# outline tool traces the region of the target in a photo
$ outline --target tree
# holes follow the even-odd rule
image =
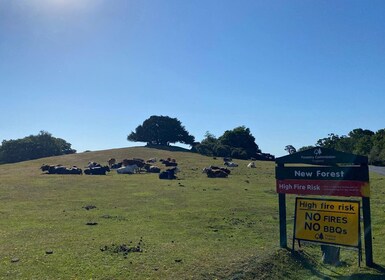
[[[367,156],[369,160],[369,164],[381,165],[385,165],[385,129],[380,129],[375,134],[372,130],[357,128],[349,132],[347,136],[340,136],[333,133],[327,135],[329,136],[318,140],[315,146],[326,148],[333,149],[344,152],[349,153],[357,154],[358,155]],[[314,146],[306,146],[299,149],[298,151],[302,151],[314,147]]]
[[[304,146],[298,149],[298,152],[304,151],[310,149],[314,148],[316,146],[310,145],[308,146]]]
[[[207,131],[203,140],[194,147],[197,152],[201,154],[209,156],[230,157],[241,159],[256,158],[261,151],[258,146],[255,142],[255,139],[250,132],[250,129],[244,126],[240,126],[232,130],[225,131],[223,135],[218,138],[217,139],[214,135]]]
[[[218,156],[216,153],[218,143],[218,139],[212,134],[208,131],[206,131],[204,139],[194,147],[196,152],[197,152],[203,155],[212,156]]]
[[[248,155],[243,157],[255,157],[256,154],[261,152],[258,146],[255,142],[255,138],[252,135],[249,128],[247,128],[244,126],[240,126],[230,130],[226,130],[222,136],[218,138],[219,143],[222,145],[231,147],[232,149],[236,148],[240,149],[234,154],[244,155]]]
[[[379,130],[373,135],[371,139],[372,139],[373,146],[369,154],[369,161],[371,164],[380,165],[385,165],[385,129],[380,129],[382,130]]]
[[[341,152],[353,153],[353,149],[354,143],[353,144],[352,138],[345,136],[339,136],[335,134],[331,133],[326,138],[320,139],[317,141],[316,146],[343,151]]]
[[[230,157],[231,156],[232,158],[245,159],[249,159],[250,157],[244,149],[240,148],[233,148],[231,151]],[[256,156],[255,154],[254,157]]]
[[[335,149],[337,145],[337,143],[340,139],[341,138],[337,135],[332,133],[327,135],[329,136],[318,140],[316,144],[316,146],[318,146],[326,148]]]
[[[21,139],[11,140],[3,140],[0,149],[0,162],[7,163],[11,163],[18,162],[26,160],[31,160],[45,157],[52,156],[67,154],[76,153],[77,150],[71,149],[71,144],[62,139],[53,137],[51,134],[45,131],[40,131],[39,135],[31,135],[27,137]]]
[[[214,145],[218,143],[218,139],[213,134],[208,131],[206,131],[205,136],[205,138],[201,141],[201,145],[202,144]]]
[[[369,155],[373,147],[373,142],[372,138],[374,137],[374,132],[359,128],[355,129],[348,133],[348,136],[339,136],[332,133],[328,135],[328,137],[318,140],[317,145],[321,147],[329,148],[341,151],[365,156]]]
[[[290,145],[286,145],[284,150],[288,152],[290,154],[292,154],[296,152],[297,151],[294,146]]]
[[[366,130],[364,130],[360,128],[359,129],[355,129],[351,131],[348,135],[351,139],[354,144],[353,146],[352,153],[362,155],[369,155],[370,152],[373,146],[372,139],[373,134],[374,136],[374,132],[364,129]]]
[[[140,142],[145,142],[149,145],[158,145],[167,146],[171,143],[179,142],[184,144],[193,145],[195,140],[194,136],[190,135],[181,123],[177,118],[171,118],[167,116],[156,116],[154,115],[144,121],[143,124],[138,126],[135,130],[135,132],[131,132],[127,137],[127,141]]]
[[[220,143],[217,143],[213,148],[214,155],[217,156],[222,157],[226,157],[231,156],[232,151],[234,148],[227,145],[224,145]]]

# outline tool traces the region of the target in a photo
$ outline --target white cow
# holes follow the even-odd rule
[[[256,168],[255,162],[251,162],[246,166],[249,168]]]
[[[118,174],[132,174],[136,173],[139,169],[137,165],[126,165],[128,166],[124,166],[120,168],[119,168],[116,170]]]

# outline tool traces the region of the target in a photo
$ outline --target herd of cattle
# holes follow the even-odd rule
[[[161,172],[161,168],[154,164],[157,162],[157,158],[152,158],[145,161],[145,160],[139,158],[125,159],[118,163],[115,158],[111,158],[107,161],[107,165],[102,166],[101,164],[94,162],[89,162],[84,170],[76,166],[73,166],[69,168],[62,165],[48,165],[44,164],[39,168],[46,174],[75,174],[82,175],[80,174],[93,175],[105,175],[112,170],[116,170],[117,174],[131,174],[144,172],[151,173],[159,173],[159,179],[176,179],[176,173],[179,172],[178,164],[175,159],[168,158],[158,160],[166,167],[172,167]],[[238,165],[228,158],[224,158],[224,163],[225,167],[211,166],[204,168],[203,171],[209,178],[226,178],[232,171],[226,167],[238,167]],[[253,161],[246,166],[250,168],[255,168],[255,162]]]

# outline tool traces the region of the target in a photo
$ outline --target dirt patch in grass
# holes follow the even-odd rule
[[[256,224],[256,222],[248,219],[247,217],[242,219],[243,218],[229,217],[227,218],[223,218],[224,221],[231,226],[236,227],[238,226],[251,227]]]
[[[100,250],[103,252],[107,252],[113,254],[121,255],[125,257],[130,253],[142,253],[143,251],[144,241],[143,243],[142,237],[139,242],[135,245],[132,241],[128,242],[128,244],[113,244],[109,246],[106,245],[101,247]]]
[[[101,216],[101,218],[106,219],[121,221],[126,221],[127,219],[126,217],[114,215],[105,214]]]
[[[88,205],[81,207],[86,210],[91,210],[97,208],[95,205]]]

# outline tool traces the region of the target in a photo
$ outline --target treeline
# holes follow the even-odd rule
[[[3,140],[0,149],[0,163],[13,163],[27,160],[31,160],[45,157],[76,153],[76,150],[71,148],[71,144],[60,138],[55,138],[49,133],[45,131],[40,131],[39,135],[31,135],[27,137],[21,139],[11,140]]]
[[[191,151],[199,153],[203,155],[219,157],[229,157],[241,159],[274,160],[274,156],[267,153],[262,153],[255,141],[255,137],[251,134],[250,129],[244,126],[240,126],[230,130],[226,130],[220,137],[216,137],[208,131],[205,135],[205,138],[200,142],[195,142],[195,137],[189,134],[189,133],[178,119],[165,116],[152,116],[146,120],[127,136],[127,141],[140,142],[146,142],[148,146],[168,146],[173,143],[178,142],[192,146]],[[11,163],[53,156],[76,153],[76,150],[71,148],[71,144],[60,138],[56,138],[46,131],[42,131],[37,135],[31,135],[22,139],[12,140],[3,140],[0,149],[0,163]],[[385,165],[385,128],[375,132],[365,129],[358,128],[353,130],[346,135],[340,136],[333,133],[324,138],[318,140],[315,146],[323,147],[360,155],[367,156],[370,164],[377,165]],[[296,152],[296,149],[291,145],[284,147],[289,153]],[[300,151],[314,147],[314,146],[308,146],[298,149]]]
[[[336,134],[331,133],[327,137],[317,140],[316,146],[335,149],[336,150],[359,155],[367,156],[369,160],[369,164],[378,165],[385,165],[385,129],[381,129],[376,132],[370,130],[358,128],[353,130],[346,135],[340,136]],[[302,147],[299,151],[307,149],[314,146],[305,146],[307,147]]]

